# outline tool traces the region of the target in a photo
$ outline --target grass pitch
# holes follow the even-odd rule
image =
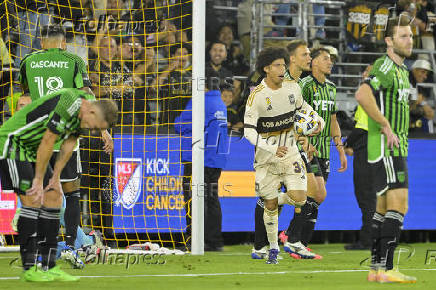
[[[401,252],[399,259],[397,254],[395,263],[399,263],[399,267],[404,273],[416,276],[419,281],[415,284],[397,284],[383,285],[365,281],[369,262],[363,261],[369,257],[369,251],[345,251],[342,244],[332,244],[330,245],[312,245],[314,251],[323,256],[323,260],[294,260],[282,251],[278,265],[266,265],[263,260],[254,260],[250,258],[251,246],[230,246],[224,248],[224,252],[218,253],[207,253],[203,256],[166,256],[164,264],[141,263],[127,266],[120,258],[116,264],[89,264],[82,270],[71,269],[66,263],[60,262],[61,268],[74,275],[81,276],[81,280],[76,282],[26,283],[18,280],[18,276],[21,272],[18,261],[10,262],[19,257],[18,253],[0,253],[0,289],[39,289],[163,289],[286,289],[380,289],[384,288],[395,289],[436,289],[436,258],[436,244],[414,244],[407,246],[400,246]],[[157,263],[163,263],[162,257]]]

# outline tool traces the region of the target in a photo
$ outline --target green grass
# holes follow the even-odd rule
[[[342,244],[313,245],[313,249],[325,258],[321,260],[295,260],[288,257],[286,253],[280,254],[283,258],[278,265],[266,265],[262,260],[254,260],[250,259],[251,247],[247,246],[237,246],[225,247],[223,253],[207,253],[203,256],[172,256],[166,257],[166,263],[162,265],[147,265],[143,263],[132,265],[127,269],[125,265],[93,265],[89,264],[82,270],[69,269],[68,265],[60,262],[61,266],[70,273],[82,277],[80,281],[75,283],[62,283],[58,282],[33,284],[18,281],[10,277],[18,277],[21,271],[17,263],[10,265],[12,259],[18,257],[18,253],[0,253],[0,289],[24,289],[29,286],[33,289],[115,289],[119,290],[142,289],[160,289],[164,290],[185,289],[318,289],[326,290],[331,289],[422,289],[436,289],[436,262],[432,261],[430,265],[425,264],[426,253],[428,249],[436,249],[436,244],[414,244],[410,246],[416,251],[413,256],[407,259],[408,253],[403,253],[400,257],[399,267],[404,273],[416,276],[419,281],[415,284],[382,285],[366,281],[367,262],[361,265],[361,261],[369,256],[368,251],[344,251]],[[340,270],[353,270],[347,272]]]

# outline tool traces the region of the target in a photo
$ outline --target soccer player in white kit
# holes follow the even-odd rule
[[[298,207],[303,206],[306,201],[307,180],[305,167],[297,146],[296,135],[293,129],[294,117],[297,111],[304,110],[308,113],[314,112],[315,118],[318,122],[318,128],[314,134],[319,133],[324,125],[323,121],[303,99],[299,85],[294,81],[283,79],[287,67],[289,58],[285,49],[269,47],[261,51],[258,56],[256,66],[257,71],[266,76],[258,86],[251,93],[247,101],[244,122],[244,135],[256,148],[254,166],[256,173],[255,178],[256,194],[263,198],[265,206],[264,221],[270,248],[267,264],[277,264],[277,256],[279,251],[278,242],[278,205],[286,203]],[[279,194],[278,190],[280,183],[284,184],[288,191],[284,194]]]

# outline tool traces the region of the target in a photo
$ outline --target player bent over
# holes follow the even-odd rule
[[[81,90],[75,89],[63,89],[32,102],[14,115],[0,128],[0,171],[2,185],[5,190],[13,190],[19,195],[22,206],[17,226],[21,257],[24,271],[21,276],[24,281],[44,282],[49,281],[76,281],[79,277],[73,277],[56,267],[56,258],[57,238],[59,227],[60,210],[62,203],[62,192],[60,186],[60,174],[71,155],[82,128],[97,129],[106,129],[114,126],[117,120],[117,105],[110,100],[88,101]],[[49,161],[53,153],[53,147],[57,140],[64,140],[56,164],[52,170]],[[39,250],[42,257],[42,271],[35,266],[36,255]]]
[[[288,57],[286,50],[279,48],[265,48],[258,56],[256,68],[259,73],[266,76],[250,95],[247,101],[244,122],[244,135],[256,148],[254,168],[256,172],[256,194],[262,197],[264,201],[264,222],[270,247],[267,264],[277,264],[277,256],[279,251],[278,242],[278,205],[287,203],[299,207],[303,206],[306,201],[306,177],[305,168],[298,149],[293,129],[294,117],[298,110],[304,110],[308,112],[313,112],[312,108],[304,102],[298,84],[292,81],[284,80],[285,71],[287,67]],[[287,189],[286,194],[280,195],[277,190],[281,182]],[[320,124],[318,130],[322,130]]]
[[[368,123],[368,162],[373,164],[373,182],[377,195],[376,211],[372,221],[372,231],[373,243],[371,253],[371,269],[368,274],[367,281],[376,281],[382,283],[415,283],[417,278],[410,276],[406,276],[393,267],[394,253],[399,241],[404,218],[408,208],[408,171],[407,167],[409,116],[409,97],[410,87],[408,70],[403,61],[412,54],[413,36],[408,17],[400,14],[400,18],[389,19],[385,36],[385,41],[387,45],[387,54],[376,60],[368,77],[356,93],[356,99],[369,116]]]

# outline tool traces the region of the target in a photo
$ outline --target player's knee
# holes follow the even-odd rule
[[[43,204],[48,207],[55,207],[53,208],[61,207],[63,199],[62,194],[61,192],[53,190],[51,190],[44,193],[44,199]]]
[[[35,208],[40,208],[41,206],[41,204],[39,200],[34,201],[34,196],[32,196],[20,195],[20,201],[22,205],[22,206],[26,207]]]
[[[264,206],[266,210],[270,211],[274,211],[278,209],[278,203],[277,199],[273,199],[275,200],[264,200]]]
[[[292,192],[288,192],[288,204],[292,205],[296,207],[302,207],[306,202],[307,196],[306,198],[306,193],[303,191],[294,191]]]

